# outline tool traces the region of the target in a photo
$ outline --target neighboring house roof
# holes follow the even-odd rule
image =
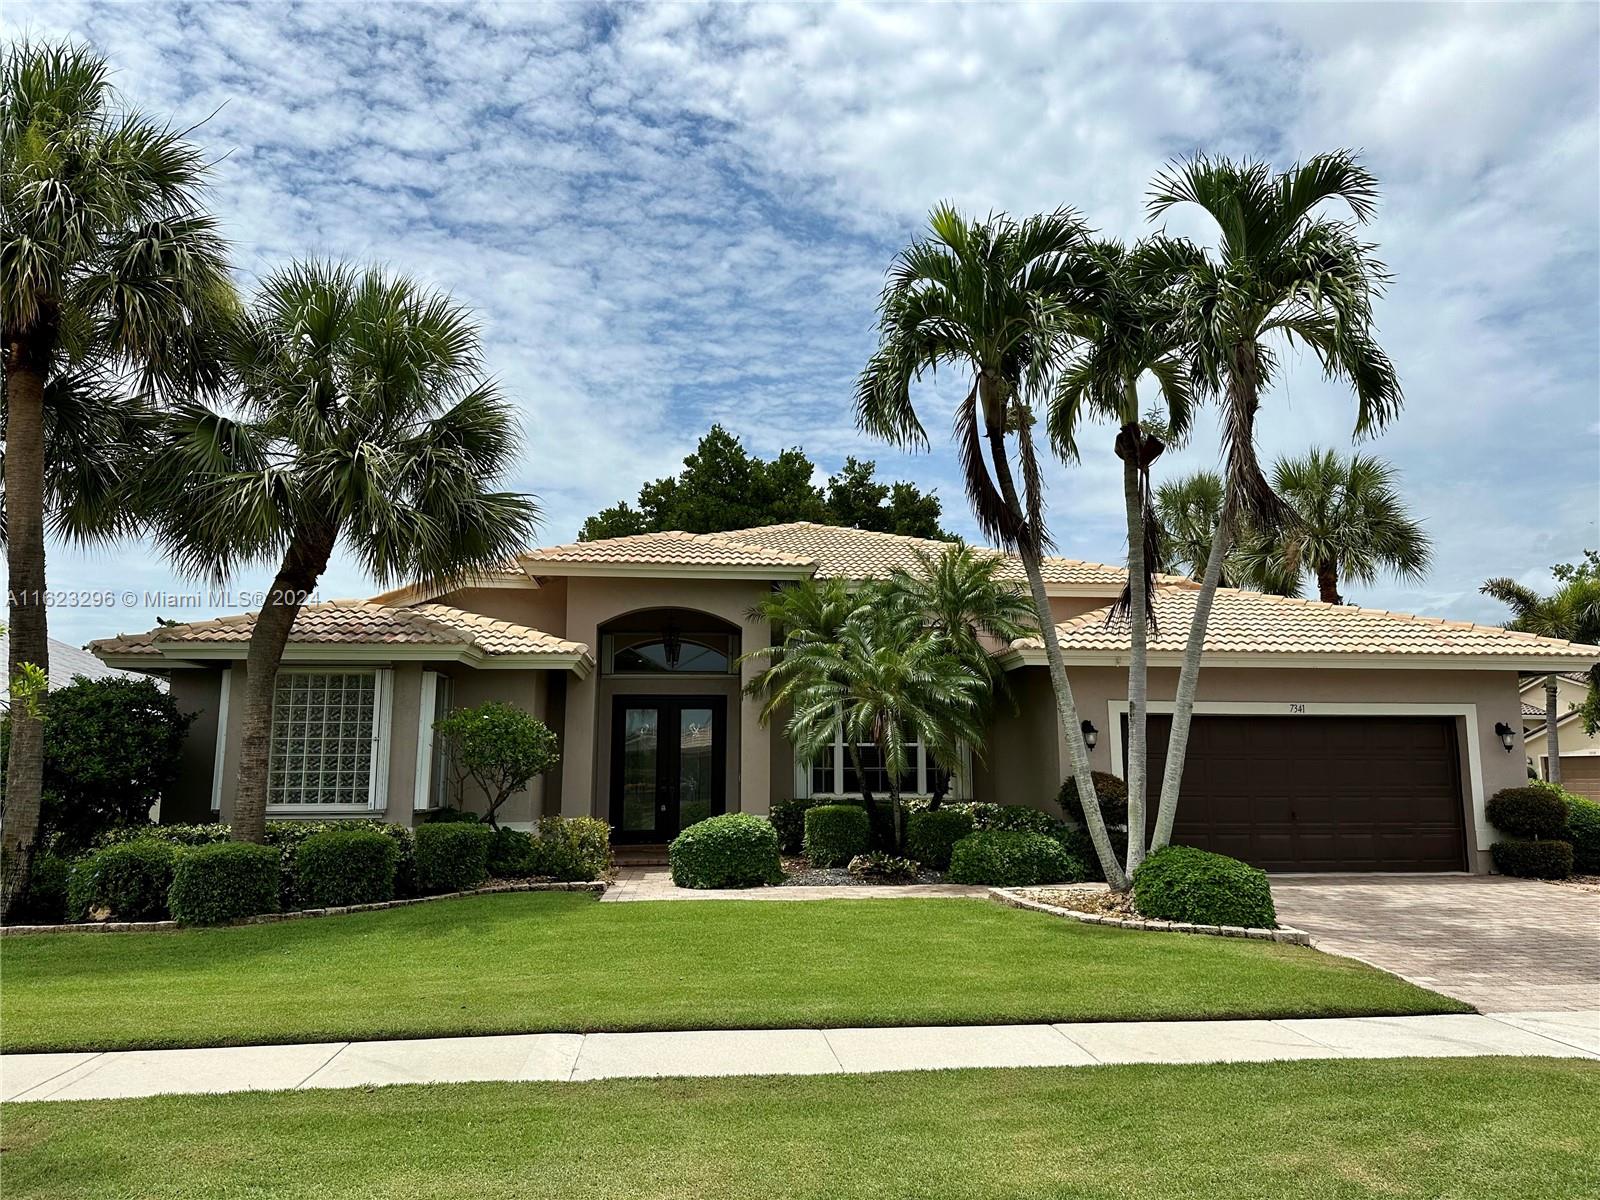
[[[1542,638],[1497,627],[1219,587],[1207,627],[1204,653],[1209,663],[1236,657],[1247,663],[1278,656],[1292,656],[1299,665],[1446,665],[1510,667],[1547,661],[1552,666],[1578,666],[1600,658],[1600,647]],[[1073,662],[1125,661],[1130,642],[1127,618],[1112,619],[1109,605],[1056,626],[1060,643]],[[1195,584],[1158,587],[1154,605],[1158,631],[1149,639],[1151,661],[1166,664],[1181,659],[1200,592]],[[1012,643],[1012,652],[1022,661],[1043,661],[1043,641],[1035,636]]]
[[[1590,681],[1590,674],[1585,671],[1561,671],[1556,673],[1560,679],[1586,687]],[[1532,673],[1520,683],[1520,690],[1525,692],[1532,688],[1544,688],[1548,677],[1548,673]]]
[[[522,625],[439,604],[424,604],[408,607],[356,600],[342,600],[304,606],[297,615],[284,658],[289,661],[349,655],[353,648],[379,649],[384,657],[458,659],[482,666],[502,665],[571,667],[586,674],[593,661],[588,647]],[[104,639],[91,644],[103,659],[143,662],[244,657],[258,614],[247,613]]]
[[[67,686],[80,676],[95,679],[123,677],[136,677],[135,673],[107,666],[88,651],[55,639],[48,639],[49,659],[49,689],[54,690]],[[9,662],[9,635],[0,633],[0,662]],[[0,706],[9,705],[9,679],[0,684]]]
[[[1525,702],[1521,703],[1521,714],[1524,719],[1534,719],[1542,721],[1546,714],[1545,708]]]

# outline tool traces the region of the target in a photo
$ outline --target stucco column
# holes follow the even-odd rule
[[[771,812],[771,738],[783,736],[780,730],[763,728],[759,719],[762,701],[743,692],[743,688],[765,668],[764,662],[745,660],[740,668],[741,698],[739,703],[740,723],[740,779],[738,783],[739,810],[764,817]],[[741,650],[746,654],[767,646],[771,640],[767,622],[746,620],[742,624]]]

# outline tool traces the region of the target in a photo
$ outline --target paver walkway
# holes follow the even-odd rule
[[[811,900],[836,898],[857,899],[927,898],[988,898],[988,887],[948,884],[919,884],[884,886],[831,885],[819,886],[782,886],[741,889],[684,889],[673,885],[668,867],[660,866],[619,867],[615,880],[602,897],[602,903],[653,900],[706,900],[721,899],[775,901]]]
[[[106,1099],[172,1093],[202,1093],[480,1081],[580,1081],[619,1077],[820,1074],[961,1068],[1068,1066],[1145,1062],[1182,1063],[1419,1056],[1438,1057],[1493,1055],[1600,1058],[1600,1010],[1581,1012],[1320,1019],[1086,1023],[986,1026],[555,1034],[73,1054],[0,1055],[0,1100]]]
[[[1354,957],[1429,988],[1466,1001],[1485,1012],[1541,1010],[1582,1010],[1600,1007],[1600,894],[1540,882],[1497,876],[1348,876],[1273,876],[1272,889],[1280,922],[1308,931],[1317,949]]]

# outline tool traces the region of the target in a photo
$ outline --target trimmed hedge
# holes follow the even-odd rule
[[[1490,798],[1486,805],[1486,816],[1490,823],[1513,839],[1546,839],[1559,837],[1566,831],[1569,807],[1566,793],[1557,786],[1543,782],[1534,782],[1524,786],[1503,789]]]
[[[426,810],[418,819],[420,824],[477,823],[481,820],[476,814],[453,807],[442,807],[434,809]]]
[[[973,833],[953,846],[947,878],[953,883],[1009,887],[1020,887],[1081,880],[1087,875],[1086,865],[1071,856],[1057,840],[1044,834],[1004,830],[991,830]]]
[[[321,831],[307,838],[295,850],[294,863],[296,901],[306,907],[334,907],[382,902],[394,899],[399,851],[391,838],[373,829],[352,828]]]
[[[820,868],[845,868],[853,858],[868,851],[871,841],[871,828],[868,813],[864,808],[851,805],[832,804],[813,807],[805,815],[804,853],[811,865]]]
[[[36,852],[30,869],[28,883],[17,910],[17,923],[57,923],[66,919],[68,907],[68,889],[73,867],[73,860],[52,851],[43,850]]]
[[[274,847],[245,842],[229,842],[196,846],[179,851],[167,902],[174,920],[186,925],[212,925],[280,910],[280,854]]]
[[[951,853],[955,844],[975,831],[975,826],[970,813],[945,808],[912,813],[907,822],[907,850],[909,857],[935,870],[943,871],[949,868]]]
[[[1133,894],[1136,907],[1143,916],[1154,919],[1197,924],[1276,928],[1275,907],[1266,873],[1234,858],[1190,847],[1168,845],[1150,855],[1133,873]]]
[[[830,801],[812,798],[797,798],[779,802],[771,806],[770,821],[779,839],[781,854],[796,855],[801,852],[803,845],[805,816],[808,811]]]
[[[1573,846],[1573,869],[1575,873],[1589,875],[1600,874],[1600,803],[1569,793],[1566,798],[1569,805],[1566,838]]]
[[[1128,818],[1128,790],[1124,779],[1106,772],[1092,771],[1091,775],[1104,821],[1108,825],[1126,826]],[[1062,785],[1058,794],[1058,802],[1064,813],[1072,820],[1081,825],[1085,823],[1084,814],[1078,791],[1076,779],[1070,775]]]
[[[1539,879],[1565,879],[1573,873],[1574,848],[1571,843],[1559,840],[1511,839],[1491,844],[1491,855],[1496,869],[1508,876]]]
[[[173,879],[176,851],[171,845],[151,840],[136,839],[124,843],[105,847],[79,859],[73,868],[67,884],[67,911],[70,920],[106,919],[116,921],[148,921],[165,919],[168,914],[168,892]]]
[[[782,883],[783,875],[779,854],[779,837],[770,822],[751,814],[730,813],[711,817],[693,824],[679,834],[669,845],[669,861],[672,880],[678,887],[700,889],[749,887]]]
[[[596,818],[549,816],[540,821],[530,847],[531,874],[549,877],[559,881],[591,882],[606,876],[612,864],[609,824]]]
[[[530,833],[505,827],[494,830],[489,853],[488,868],[491,877],[503,879],[514,879],[525,878],[536,874],[533,861],[533,837]]]
[[[425,824],[415,829],[415,875],[419,894],[429,894],[468,890],[481,885],[488,875],[489,857],[495,833],[489,826],[474,822]]]

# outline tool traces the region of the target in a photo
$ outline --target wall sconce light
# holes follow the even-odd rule
[[[1493,729],[1499,738],[1504,749],[1508,753],[1512,751],[1514,742],[1514,729],[1505,722],[1498,722]]]
[[[1095,747],[1097,743],[1098,731],[1091,721],[1085,720],[1081,723],[1081,729],[1087,748],[1092,751]]]

